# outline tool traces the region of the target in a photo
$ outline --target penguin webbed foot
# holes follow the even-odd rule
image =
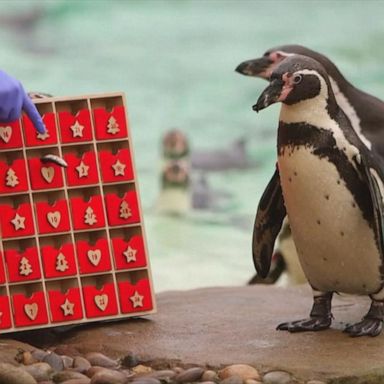
[[[277,326],[276,330],[286,330],[293,333],[295,332],[318,331],[328,329],[330,326],[332,321],[332,317],[310,317],[310,318],[289,322],[282,323]]]
[[[383,326],[383,320],[377,319],[364,318],[363,320],[355,324],[350,325],[345,328],[344,332],[349,334],[352,337],[367,336],[371,336],[373,337],[378,335],[381,333]]]
[[[378,335],[382,332],[384,317],[384,302],[380,301],[372,300],[370,308],[367,314],[363,319],[363,320],[355,324],[349,325],[343,331],[353,337],[366,336],[371,336],[373,337]]]
[[[331,312],[331,308],[332,292],[325,292],[314,296],[314,301],[311,312],[309,318],[290,322],[286,322],[278,325],[277,330],[286,330],[290,332],[294,332],[317,331],[324,330],[329,328],[332,322],[333,316]]]

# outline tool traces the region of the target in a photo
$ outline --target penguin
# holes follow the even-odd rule
[[[347,81],[334,63],[322,54],[300,45],[284,45],[267,50],[263,56],[259,58],[245,61],[237,66],[236,71],[241,74],[254,77],[259,77],[267,80],[270,76],[274,68],[284,59],[295,54],[300,54],[314,59],[323,65],[329,77],[337,102],[347,116],[356,132],[367,147],[376,151],[384,158],[384,102],[377,98],[360,90]],[[276,252],[279,252],[284,259],[287,269],[280,269],[280,274],[274,272],[274,281],[278,280],[283,272],[286,271],[289,279],[288,282],[295,284],[303,282],[303,273],[297,262],[297,254],[294,245],[290,236],[285,237],[280,234],[278,238]],[[264,283],[263,279],[256,280],[254,278],[250,281],[257,281],[257,283]],[[290,247],[284,247],[285,242]],[[290,264],[294,268],[289,268]]]
[[[261,58],[245,61],[237,66],[236,71],[244,75],[257,77],[268,79],[276,66],[285,59],[295,54],[303,55],[314,59],[323,65],[329,77],[337,102],[347,116],[356,132],[367,147],[376,151],[382,156],[384,156],[384,102],[381,100],[355,87],[349,82],[345,78],[334,63],[322,54],[300,45],[284,45],[267,50]]]
[[[352,336],[377,336],[382,331],[384,316],[384,266],[383,261],[384,239],[384,182],[383,164],[380,157],[366,147],[353,128],[345,113],[338,105],[328,76],[324,67],[314,59],[300,55],[291,55],[276,66],[270,76],[270,84],[262,93],[253,108],[257,112],[277,102],[281,102],[277,140],[277,167],[260,200],[256,216],[253,237],[253,260],[258,273],[262,278],[268,275],[274,243],[286,215],[289,219],[293,237],[302,267],[313,292],[313,305],[308,319],[283,322],[276,329],[292,332],[317,331],[329,328],[332,322],[331,301],[334,293],[368,295],[371,299],[371,306],[361,322],[347,326],[344,331]]]

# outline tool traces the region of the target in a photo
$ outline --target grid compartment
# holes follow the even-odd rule
[[[126,115],[125,96],[120,93],[78,97],[46,98],[34,100],[47,128],[47,134],[39,136],[26,114],[15,122],[0,125],[0,311],[0,333],[107,319],[122,318],[155,312],[155,305],[150,268],[146,245],[138,190],[135,178],[134,160]],[[68,168],[62,168],[53,163],[41,162],[41,157],[48,154],[60,156],[68,162]]]

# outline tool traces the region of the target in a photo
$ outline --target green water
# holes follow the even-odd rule
[[[250,108],[267,83],[237,75],[233,69],[243,60],[259,56],[268,48],[287,43],[299,43],[320,51],[332,58],[352,82],[369,92],[384,98],[383,1],[234,1],[198,0],[108,1],[54,0],[48,1],[0,0],[0,38],[1,46],[0,67],[19,78],[27,89],[49,92],[55,95],[74,95],[124,90],[128,100],[128,111],[134,145],[148,240],[156,290],[183,289],[201,286],[243,284],[253,272],[250,249],[252,221],[260,194],[273,170],[275,158],[275,132],[279,106],[274,106],[257,116]],[[258,168],[207,175],[212,188],[233,194],[224,210],[214,214],[193,212],[184,218],[168,218],[154,213],[153,206],[159,193],[160,137],[173,126],[186,131],[194,149],[225,147],[238,136],[247,136],[249,157],[261,164]],[[21,19],[35,10],[42,15],[37,20],[27,25]]]

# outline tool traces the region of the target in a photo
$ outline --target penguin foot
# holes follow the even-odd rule
[[[383,326],[383,321],[379,319],[364,318],[361,322],[347,326],[343,332],[348,333],[352,337],[367,336],[371,336],[373,337],[378,335],[381,333]]]
[[[286,330],[293,333],[295,332],[318,331],[328,329],[330,326],[332,321],[332,317],[326,316],[328,317],[313,317],[306,319],[295,321],[282,323],[277,326],[276,330]]]
[[[367,314],[363,319],[363,320],[355,324],[350,325],[345,328],[344,332],[348,333],[351,337],[367,336],[371,336],[373,337],[378,335],[382,332],[384,317],[384,302],[372,299],[371,305],[369,310]]]

